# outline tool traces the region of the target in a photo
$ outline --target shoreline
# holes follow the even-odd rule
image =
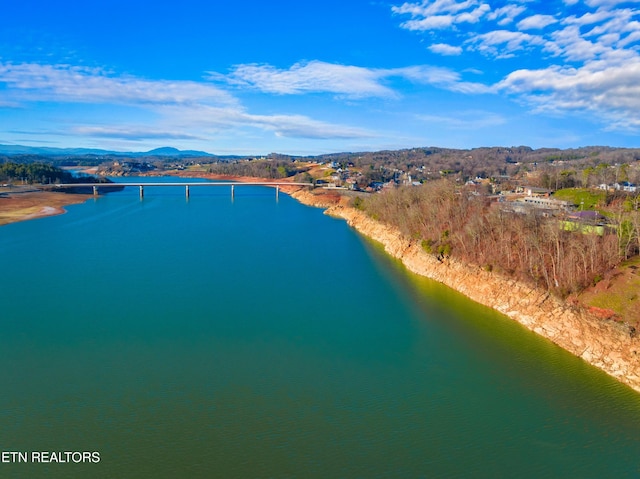
[[[7,191],[5,196],[0,196],[0,226],[67,213],[65,207],[74,204],[83,203],[93,196],[82,194],[70,194],[58,192],[53,192],[37,190],[31,190],[25,192]]]
[[[0,191],[0,226],[25,221],[47,217],[66,213],[65,206],[82,203],[95,196],[87,194],[74,194],[39,190],[35,187],[24,191],[16,190]],[[140,174],[141,177],[168,176],[243,182],[284,182],[293,181],[290,179],[269,179],[254,177],[248,177],[192,172],[177,172],[162,172],[158,174]],[[300,189],[300,186],[280,186],[280,191],[290,194]]]
[[[459,292],[474,301],[489,307],[499,312],[605,372],[640,393],[640,337],[633,337],[626,325],[602,319],[583,308],[576,307],[551,296],[548,292],[452,259],[441,261],[425,252],[417,241],[408,239],[395,229],[372,219],[364,213],[348,205],[348,200],[336,193],[313,194],[304,187],[281,186],[281,191],[305,205],[323,208],[325,214],[345,220],[349,226],[365,236],[382,244],[386,253],[399,260],[412,272],[439,282]],[[93,196],[48,192],[15,193],[0,199],[0,225],[65,213],[64,206],[84,202]],[[225,180],[243,182],[270,181],[260,178],[188,172],[163,173],[163,175],[140,175],[145,176],[171,176]]]
[[[623,324],[601,319],[588,311],[557,299],[548,292],[452,259],[440,261],[423,250],[418,241],[408,239],[395,229],[372,219],[364,213],[341,202],[327,201],[307,191],[301,191],[291,194],[293,198],[306,205],[324,208],[327,215],[346,220],[348,225],[367,237],[382,244],[386,253],[399,260],[412,272],[439,282],[457,291],[476,302],[494,309],[608,374],[640,393],[640,338],[631,336],[629,328]]]

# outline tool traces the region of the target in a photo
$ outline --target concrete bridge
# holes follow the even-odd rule
[[[284,182],[128,182],[124,183],[84,183],[58,184],[46,185],[47,187],[56,189],[73,188],[81,187],[85,188],[92,187],[94,195],[98,195],[99,188],[108,188],[139,187],[140,198],[144,198],[144,187],[185,187],[185,196],[189,199],[191,187],[230,187],[232,199],[235,196],[235,186],[270,186],[275,187],[276,195],[276,199],[279,195],[280,186],[314,187],[314,183]]]

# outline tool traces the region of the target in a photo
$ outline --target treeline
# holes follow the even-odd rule
[[[7,162],[5,163],[0,163],[0,181],[7,182],[25,182],[30,184],[37,183],[70,183],[74,181],[74,176],[70,173],[46,163],[21,163]]]
[[[516,147],[484,147],[465,150],[435,147],[369,152],[329,154],[312,157],[315,161],[335,162],[344,167],[350,165],[360,169],[372,181],[388,181],[394,179],[399,170],[411,175],[413,180],[424,180],[437,179],[443,176],[455,177],[463,181],[478,176],[483,178],[512,177],[538,171],[547,173],[546,185],[559,188],[580,185],[614,177],[616,173],[615,167],[637,163],[640,159],[640,149],[630,149],[603,147],[588,147],[564,150],[548,148],[534,149],[524,146]],[[581,172],[588,169],[589,173],[585,178]],[[632,170],[627,172],[631,176]]]
[[[112,183],[106,178],[98,178],[86,175],[78,177],[69,172],[46,163],[22,163],[6,162],[0,164],[0,181],[7,183],[47,184],[68,183]]]
[[[247,160],[224,162],[219,162],[208,165],[208,172],[215,174],[234,176],[247,176],[274,179],[280,179],[289,177],[300,173],[306,171],[306,168],[301,168],[294,161],[287,159],[282,160],[272,159],[266,159],[262,160]]]
[[[586,164],[580,161],[572,168],[565,165],[561,167],[550,165],[544,165],[538,169],[538,175],[529,175],[531,184],[553,190],[578,187],[586,188],[625,182],[630,182],[635,184],[640,182],[640,166],[637,161],[627,163],[608,163]]]
[[[83,167],[97,166],[105,162],[108,158],[107,156],[85,155],[70,155],[61,157],[61,156],[34,154],[17,154],[9,155],[5,154],[0,156],[0,162],[23,163],[45,163],[60,167],[66,167],[85,166]]]
[[[631,254],[637,254],[640,225],[637,211],[627,211],[617,228],[607,228],[603,235],[565,231],[557,218],[548,218],[535,214],[515,214],[503,210],[483,197],[469,194],[449,181],[441,180],[428,183],[421,187],[400,187],[356,201],[356,206],[363,209],[374,218],[396,227],[406,235],[420,241],[425,250],[441,259],[452,256],[466,263],[477,265],[486,269],[499,271],[511,277],[541,286],[561,297],[577,292],[599,280],[602,275]]]

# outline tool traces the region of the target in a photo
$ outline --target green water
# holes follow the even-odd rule
[[[0,477],[238,478],[269,477],[335,478],[412,477],[620,478],[640,476],[640,396],[602,373],[501,316],[437,284],[412,275],[345,224],[282,195],[277,202],[272,188],[237,187],[233,202],[227,188],[192,188],[190,201],[185,201],[183,188],[146,189],[143,202],[134,188],[69,207],[66,215],[0,227],[0,451],[98,451],[100,463],[0,463]]]

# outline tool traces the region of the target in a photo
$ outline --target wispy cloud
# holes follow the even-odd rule
[[[517,28],[521,30],[543,29],[547,26],[557,23],[558,20],[553,16],[549,15],[536,14],[526,18],[522,20],[517,23]]]
[[[461,46],[455,46],[443,43],[436,44],[432,44],[427,48],[434,53],[445,55],[449,55],[453,56],[460,55],[463,50]]]
[[[201,140],[205,138],[190,134],[171,131],[166,131],[156,128],[128,127],[81,126],[80,126],[72,129],[73,133],[83,136],[122,139],[134,141],[155,140],[153,139],[166,140]]]
[[[278,136],[293,138],[333,139],[370,138],[374,133],[362,128],[316,120],[304,115],[292,114],[260,115],[247,112],[244,108],[216,107],[205,105],[187,107],[174,105],[165,107],[163,111],[168,118],[182,130],[203,130],[214,134],[226,130],[240,128],[254,128],[271,132]]]
[[[513,20],[527,10],[524,6],[511,4],[503,7],[498,8],[494,10],[487,14],[487,20],[497,20],[498,25],[503,26],[507,25],[513,22]]]
[[[222,77],[218,74],[213,74],[212,79],[224,78],[232,85],[255,88],[264,92],[279,94],[330,93],[349,98],[384,97],[394,97],[398,94],[380,82],[382,74],[377,70],[354,66],[333,64],[319,61],[312,61],[304,63],[298,63],[287,69],[278,69],[272,66],[253,64],[236,66],[227,77]]]
[[[252,88],[265,92],[284,95],[291,94],[331,93],[340,98],[356,99],[373,98],[397,98],[401,95],[388,85],[393,78],[404,79],[415,83],[431,85],[454,91],[464,90],[470,92],[483,93],[483,85],[464,82],[460,74],[448,68],[424,65],[387,69],[340,65],[317,61],[298,63],[287,69],[277,69],[270,65],[239,65],[227,77],[214,73],[212,78],[219,80],[224,79],[235,87]],[[452,46],[448,54],[454,54],[457,49]],[[439,46],[441,54],[447,46]]]
[[[543,46],[546,42],[542,37],[521,32],[506,30],[495,30],[487,33],[478,35],[467,42],[474,49],[487,56],[494,57],[498,59],[512,57],[517,51],[534,46]]]
[[[490,6],[477,0],[467,0],[460,2],[452,0],[435,0],[431,2],[427,1],[420,3],[405,3],[400,6],[396,6],[392,7],[393,13],[400,15],[410,15],[411,19],[402,23],[401,27],[414,31],[421,31],[445,29],[455,24],[468,23],[472,24],[476,23],[491,10]]]
[[[608,64],[603,60],[591,62],[579,68],[553,66],[548,68],[533,70],[520,70],[510,73],[497,87],[511,94],[519,95],[539,111],[561,112],[565,111],[580,112],[591,112],[604,118],[609,124],[609,128],[622,129],[637,128],[640,123],[640,57],[630,62],[626,61],[618,65]]]
[[[620,4],[625,4],[640,3],[640,0],[585,0],[586,4],[592,7],[598,7],[603,6],[610,7],[614,7]]]
[[[620,5],[629,5],[640,1],[588,0],[582,5],[576,1],[564,1],[568,5],[576,5],[569,16],[560,8],[553,14],[530,11],[533,7],[524,2],[519,5],[511,4],[494,9],[478,0],[457,1],[453,0],[425,0],[420,3],[407,3],[392,8],[393,13],[412,18],[400,24],[402,28],[416,31],[430,31],[431,45],[445,44],[452,48],[461,47],[466,44],[479,45],[478,51],[496,58],[509,58],[516,51],[532,46],[539,50],[528,49],[529,53],[550,53],[552,57],[564,57],[571,61],[584,61],[612,51],[626,49],[635,53],[640,39],[640,10],[629,8],[616,8]],[[470,16],[482,22],[481,28],[465,26],[460,22],[455,25],[455,19],[462,15]],[[439,15],[451,17],[446,21],[433,19]],[[483,9],[483,15],[473,14],[479,9]],[[516,18],[521,18],[516,24],[512,25]],[[500,44],[502,48],[490,48]],[[533,30],[537,33],[525,33]],[[510,24],[515,28],[507,28]]]
[[[67,65],[17,64],[0,63],[0,100],[0,107],[27,106],[35,102],[47,102],[59,104],[81,103],[97,105],[117,105],[134,108],[145,114],[151,124],[142,125],[134,119],[121,118],[118,124],[110,124],[109,118],[105,118],[100,126],[92,125],[92,121],[79,118],[65,118],[69,132],[86,137],[138,141],[159,139],[180,140],[203,140],[214,137],[219,131],[243,128],[253,128],[285,137],[325,139],[366,138],[373,134],[361,128],[315,120],[307,116],[282,114],[268,115],[252,115],[232,94],[209,82],[154,80],[148,80],[126,75],[118,75],[101,70]],[[370,80],[368,85],[375,90],[367,93],[393,96],[394,92]],[[347,78],[350,71],[366,73],[365,69],[345,67],[343,79]],[[306,91],[311,85],[300,82],[291,91]],[[274,90],[285,87],[285,81],[271,83]],[[347,86],[340,91],[355,94],[357,88]],[[324,81],[332,81],[330,76]]]
[[[210,84],[187,81],[147,80],[129,76],[116,76],[99,69],[65,65],[47,65],[31,63],[22,64],[0,63],[0,84],[6,84],[6,89],[0,92],[0,101],[4,100],[3,96],[10,92],[9,99],[26,100],[57,101],[91,103],[100,103],[113,102],[123,104],[154,104],[199,102],[210,103],[232,104],[237,101],[228,93]]]
[[[275,115],[271,116],[253,115],[246,115],[246,121],[250,124],[272,130],[278,136],[293,138],[320,139],[343,139],[370,138],[374,136],[373,133],[361,128],[332,124],[315,120],[302,115]]]

